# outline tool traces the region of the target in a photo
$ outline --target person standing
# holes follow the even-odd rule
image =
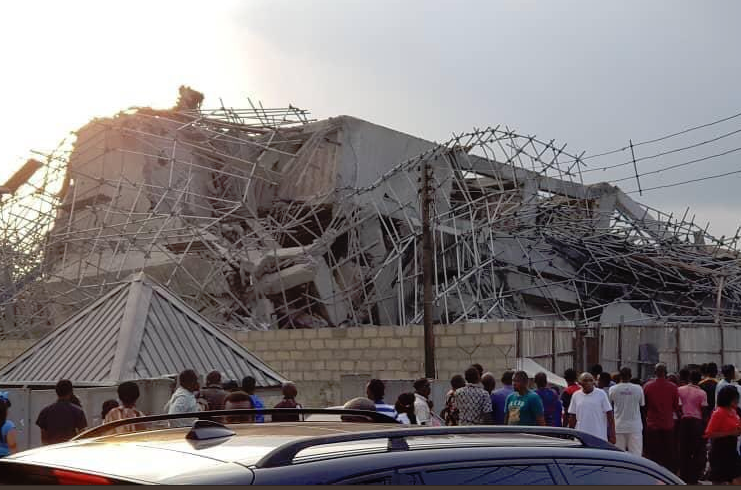
[[[211,371],[206,378],[206,387],[200,390],[200,395],[206,400],[209,410],[223,410],[225,399],[229,392],[223,389],[221,382],[221,373],[218,371]]]
[[[603,367],[599,364],[595,364],[590,368],[590,372],[597,383],[602,378],[604,379],[608,389],[616,384],[610,377],[608,382],[609,373],[604,377],[602,376],[604,372]]]
[[[165,406],[165,410],[168,414],[189,413],[199,411],[199,405],[197,402],[195,394],[199,388],[198,378],[194,370],[188,369],[181,372],[178,377],[179,385],[173,393]]]
[[[615,446],[638,456],[642,456],[643,446],[643,426],[641,414],[641,408],[646,404],[642,387],[631,382],[632,374],[630,367],[622,367],[620,371],[620,382],[609,390],[609,401],[613,404],[616,438]]]
[[[678,392],[682,412],[679,427],[680,476],[687,484],[696,485],[705,467],[706,462],[705,451],[705,443],[703,439],[704,426],[703,421],[703,411],[708,404],[707,395],[698,385],[701,379],[701,374],[697,370],[689,372],[687,384],[678,388]]]
[[[589,373],[583,373],[579,379],[582,389],[573,394],[569,405],[569,427],[588,433],[614,444],[616,440],[615,435],[615,425],[613,409],[604,390],[596,389],[594,377]]]
[[[472,366],[465,371],[464,376],[467,383],[464,387],[457,389],[455,393],[455,404],[459,411],[459,425],[476,425],[486,423],[491,416],[492,408],[490,395],[485,391],[481,385],[478,370]]]
[[[41,429],[41,440],[43,445],[66,442],[88,426],[84,411],[77,405],[72,403],[73,389],[71,381],[63,379],[56,384],[55,389],[58,398],[56,402],[44,408],[40,413],[35,423]]]
[[[716,403],[716,408],[713,412],[704,434],[705,438],[710,440],[711,446],[709,457],[710,468],[708,475],[711,481],[715,484],[730,483],[734,485],[741,485],[741,457],[737,450],[738,437],[741,433],[741,420],[737,412],[739,401],[739,392],[732,386],[726,385],[719,390]]]
[[[385,385],[383,381],[379,379],[371,379],[366,386],[366,393],[367,397],[376,403],[376,411],[388,415],[389,417],[396,418],[397,413],[394,407],[388,404],[384,401],[385,389]]]
[[[721,371],[723,378],[716,385],[715,397],[716,401],[718,394],[723,387],[729,385],[734,386],[738,391],[738,385],[734,384],[733,380],[734,381],[736,377],[736,371],[734,365],[729,364],[722,366]]]
[[[510,425],[533,426],[545,426],[543,404],[539,395],[528,388],[529,378],[526,372],[522,371],[517,371],[513,377],[513,393],[507,398],[505,406],[505,424]]]
[[[417,421],[414,408],[415,396],[413,393],[403,393],[399,395],[394,408],[397,414],[396,419],[401,423],[409,425],[417,425]]]
[[[496,425],[504,425],[506,400],[514,391],[513,384],[513,379],[514,371],[506,370],[501,377],[502,387],[493,391],[490,398],[493,415],[493,423]]]
[[[494,375],[490,372],[485,372],[481,377],[481,383],[483,387],[490,396],[494,390],[496,386],[496,381]]]
[[[708,405],[704,411],[704,419],[707,423],[715,407],[715,393],[718,382],[716,378],[718,374],[718,368],[716,363],[712,362],[711,363],[703,364],[701,372],[703,376],[703,378],[698,386],[706,392]]]
[[[118,395],[121,405],[113,408],[107,413],[104,419],[104,423],[107,423],[124,419],[142,417],[146,414],[136,409],[136,403],[140,395],[140,391],[137,384],[132,381],[127,381],[120,384],[117,390]],[[115,427],[116,433],[134,432],[135,426],[131,425]]]
[[[13,422],[8,417],[8,412],[11,405],[7,392],[0,392],[0,459],[16,452],[17,448],[17,430]]]
[[[674,428],[674,419],[679,409],[679,399],[677,386],[667,379],[667,369],[665,364],[659,362],[655,367],[656,378],[644,384],[644,392],[646,408],[645,457],[663,466],[673,472],[677,473],[676,450],[676,444]]]
[[[254,409],[260,409],[264,408],[264,404],[260,397],[255,394],[256,386],[256,381],[254,377],[248,375],[242,379],[242,390],[249,395]],[[261,412],[257,412],[255,416],[255,422],[260,423],[264,423],[264,416]]]
[[[568,410],[573,394],[581,389],[581,387],[577,382],[577,373],[573,368],[569,368],[564,371],[564,378],[567,383],[567,386],[561,395],[561,400],[563,407],[563,421],[562,425],[565,427],[568,426],[568,421],[569,417]]]
[[[241,390],[236,390],[230,392],[225,399],[224,405],[224,410],[252,409],[254,408],[251,397],[245,392]],[[254,422],[254,416],[250,414],[251,415],[232,415],[226,417],[226,423]]]
[[[557,392],[552,388],[548,387],[547,377],[545,373],[539,371],[534,378],[535,384],[537,388],[535,393],[540,397],[543,407],[543,413],[545,421],[545,425],[555,427],[562,427],[562,403]]]
[[[303,407],[298,403],[296,402],[297,388],[294,383],[289,381],[283,384],[282,387],[283,400],[277,404],[276,404],[274,408],[291,408],[300,409]],[[295,413],[293,414],[273,414],[271,420],[274,422],[296,422],[301,420],[300,414]]]
[[[446,396],[446,400],[445,407],[441,413],[441,417],[444,421],[446,426],[457,426],[459,421],[459,412],[455,404],[455,391],[459,388],[465,386],[465,379],[460,374],[456,374],[451,379],[451,390],[449,390]]]
[[[420,378],[415,381],[413,385],[415,391],[414,395],[415,397],[414,406],[415,416],[419,425],[430,425],[432,417],[431,410],[431,403],[429,399],[431,391],[431,386],[429,380],[426,378]]]
[[[110,410],[119,406],[119,401],[115,399],[110,399],[105,401],[102,405],[101,412],[101,423],[104,423],[106,416]]]
[[[603,390],[607,394],[609,395],[609,391],[615,384],[610,373],[602,371],[597,379],[597,387]]]

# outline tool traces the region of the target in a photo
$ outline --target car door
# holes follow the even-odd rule
[[[557,459],[557,465],[571,485],[657,485],[676,484],[671,481],[649,468],[626,462],[609,460],[587,459]]]
[[[405,468],[398,471],[398,485],[550,485],[565,484],[565,480],[556,467],[554,461],[549,459],[503,459],[499,460],[472,461],[428,465],[412,468]]]

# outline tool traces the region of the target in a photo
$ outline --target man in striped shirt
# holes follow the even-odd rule
[[[378,379],[371,379],[366,386],[366,394],[369,399],[373,400],[376,406],[376,411],[384,414],[395,419],[397,415],[397,413],[393,406],[388,404],[383,400],[385,392],[385,386],[382,380]]]

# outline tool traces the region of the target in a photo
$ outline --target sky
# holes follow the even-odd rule
[[[128,1],[124,2],[12,0],[0,3],[0,93],[4,97],[0,131],[0,177],[5,178],[36,150],[47,151],[94,116],[109,116],[132,106],[170,107],[176,102],[178,85],[189,85],[206,95],[204,106],[248,107],[247,97],[268,106],[293,105],[310,110],[315,118],[347,114],[431,140],[445,141],[453,134],[502,123],[519,132],[567,146],[566,151],[589,156],[684,130],[741,113],[741,31],[736,25],[741,15],[741,1],[625,0],[618,2],[523,0],[449,1],[423,0],[311,0]],[[667,188],[653,188],[741,170],[741,116],[652,144],[638,145],[635,150],[643,194],[630,196],[664,212],[693,217],[717,236],[734,234],[741,223],[741,173]],[[627,192],[638,189],[632,164],[584,174],[586,182],[614,181]],[[630,149],[585,161],[590,169],[630,162]]]

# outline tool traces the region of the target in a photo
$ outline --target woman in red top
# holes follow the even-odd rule
[[[711,447],[709,455],[710,469],[709,477],[714,484],[720,484],[729,482],[734,485],[741,485],[741,458],[737,450],[737,440],[741,432],[741,420],[736,412],[739,402],[739,393],[734,386],[726,386],[721,389],[718,395],[716,408],[712,414],[705,432],[704,437],[711,440]]]

